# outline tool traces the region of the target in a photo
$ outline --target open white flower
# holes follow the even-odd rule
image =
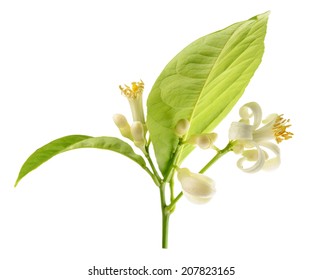
[[[131,108],[133,119],[133,121],[139,121],[143,124],[145,124],[145,119],[142,100],[142,94],[144,89],[144,85],[143,81],[139,81],[141,82],[132,82],[131,88],[127,85],[124,86],[126,87],[119,86],[120,90],[121,90],[122,94],[126,96],[129,102]]]
[[[178,168],[177,171],[178,172],[177,176],[182,186],[183,193],[188,200],[194,203],[198,204],[202,204],[206,203],[211,200],[215,192],[215,182],[211,178],[201,174],[197,173],[192,173],[189,169],[185,168]]]
[[[250,102],[241,107],[239,112],[241,119],[239,122],[232,122],[229,132],[229,140],[236,140],[236,143],[233,149],[236,153],[242,153],[243,157],[238,160],[237,164],[240,169],[246,172],[256,172],[262,169],[268,170],[278,167],[280,163],[280,150],[277,144],[285,140],[292,138],[293,134],[286,129],[291,126],[289,123],[289,119],[287,120],[282,117],[284,115],[273,114],[263,121],[262,120],[262,111],[260,106],[255,102]],[[255,163],[248,167],[244,167],[245,161],[252,161]],[[272,153],[274,156],[269,156],[268,152]],[[270,141],[275,140],[276,144]],[[260,127],[262,121],[264,125]]]

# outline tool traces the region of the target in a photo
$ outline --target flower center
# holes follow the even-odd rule
[[[274,124],[272,128],[274,135],[275,138],[278,144],[284,140],[287,140],[291,138],[292,138],[293,134],[292,132],[287,131],[287,127],[288,128],[292,125],[288,123],[291,121],[288,118],[287,120],[282,117],[284,115],[279,115],[276,119]]]
[[[130,88],[128,85],[125,85],[125,87],[119,86],[119,87],[122,92],[126,97],[134,99],[141,95],[143,93],[144,87],[144,82],[140,80],[139,82],[132,82],[132,84]]]

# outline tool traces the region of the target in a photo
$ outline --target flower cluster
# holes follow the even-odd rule
[[[291,126],[288,119],[284,119],[283,115],[273,114],[269,115],[265,120],[262,120],[262,111],[260,106],[255,102],[250,102],[240,108],[239,113],[241,119],[237,122],[232,122],[229,131],[230,149],[225,152],[232,151],[243,156],[237,162],[237,166],[242,170],[249,173],[253,173],[262,170],[268,170],[278,167],[280,163],[280,151],[278,144],[285,140],[292,138],[293,134],[287,130]],[[146,154],[146,127],[142,101],[142,95],[144,88],[144,84],[141,80],[140,82],[133,82],[130,87],[126,85],[119,87],[123,95],[127,97],[132,112],[133,122],[131,127],[124,115],[118,114],[114,115],[113,119],[123,136],[129,139]],[[201,204],[210,201],[215,192],[215,182],[209,177],[199,173],[194,173],[186,168],[177,168],[177,177],[182,187],[182,191],[185,197],[190,201],[194,203]],[[181,139],[184,145],[195,145],[203,149],[215,149],[218,153],[223,152],[214,146],[214,143],[217,138],[217,134],[213,132],[186,137],[190,127],[190,122],[186,119],[182,119],[177,122],[173,132]],[[251,164],[246,164],[246,162],[251,162]]]
[[[239,113],[241,118],[239,122],[233,122],[230,127],[229,131],[230,149],[236,153],[243,156],[238,160],[237,165],[241,170],[251,173],[261,170],[268,170],[278,167],[280,163],[280,151],[278,144],[285,140],[292,138],[293,134],[287,130],[291,126],[288,119],[284,119],[282,115],[272,114],[262,121],[262,111],[260,106],[255,102],[250,102],[241,107]],[[215,193],[214,182],[210,177],[197,173],[193,173],[186,168],[177,168],[178,175],[177,176],[181,184],[183,194],[191,202],[200,204],[208,202]],[[196,145],[203,149],[213,148],[219,152],[222,152],[213,145],[217,137],[217,133],[207,133],[193,136],[184,142],[187,144]],[[180,138],[189,130],[189,122],[185,120],[180,120],[175,128],[176,133]],[[254,163],[246,167],[245,161]]]

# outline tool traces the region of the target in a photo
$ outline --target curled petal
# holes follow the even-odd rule
[[[262,112],[261,108],[258,103],[254,102],[250,102],[241,107],[239,111],[240,116],[242,119],[243,120],[248,120],[253,117],[253,129],[254,129],[258,128],[261,123],[262,119]],[[251,113],[249,111],[250,109]]]
[[[267,159],[262,169],[267,171],[275,169],[279,167],[281,161],[280,158],[280,150],[278,146],[276,144],[268,142],[262,142],[264,143],[260,143],[260,145],[266,148],[275,154],[275,156]]]
[[[259,145],[255,143],[254,142],[254,146],[255,146],[257,150],[257,154],[255,163],[251,166],[246,168],[243,167],[243,163],[249,159],[247,157],[243,157],[238,160],[237,164],[238,168],[245,172],[249,173],[253,173],[257,172],[262,169],[265,163],[266,158],[266,154],[261,149]]]
[[[255,172],[261,169],[268,170],[274,169],[280,165],[280,151],[277,145],[269,141],[274,140],[279,143],[292,137],[293,133],[287,130],[291,126],[289,119],[283,118],[283,115],[273,114],[270,115],[262,122],[264,125],[260,127],[262,112],[260,106],[254,102],[250,102],[241,107],[239,113],[242,119],[238,122],[232,123],[229,132],[229,136],[230,140],[235,140],[233,150],[235,152],[242,153],[243,157],[238,160],[237,164],[240,169],[246,172]],[[246,161],[254,161],[253,165],[249,167],[244,165]]]
[[[253,138],[253,126],[240,122],[232,122],[232,123],[229,130],[229,139],[232,140],[252,140]]]
[[[254,130],[253,137],[254,141],[259,142],[268,141],[266,140],[271,140],[275,139],[275,136],[273,131],[273,127],[275,123],[278,116],[277,114],[272,114],[263,122],[267,123],[265,125],[255,131]]]

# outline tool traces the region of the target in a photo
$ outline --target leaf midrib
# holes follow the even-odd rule
[[[244,24],[240,26],[239,27],[239,28],[234,31],[223,47],[215,61],[213,65],[213,66],[209,72],[201,90],[201,94],[199,95],[197,100],[193,109],[193,111],[189,120],[191,123],[191,121],[195,115],[195,113],[197,109],[198,106],[197,105],[200,101],[201,97],[206,85],[208,82],[210,75],[215,67],[217,66],[217,62],[218,62],[221,55],[226,48],[230,40],[241,28]],[[189,130],[188,132],[185,136],[184,140],[186,140],[189,133]],[[235,61],[236,61],[236,58],[235,58],[226,69]],[[248,35],[250,31],[249,29],[248,33]]]
[[[217,66],[217,62],[218,62],[221,55],[226,48],[231,38],[238,32],[239,32],[242,27],[247,24],[251,24],[251,22],[249,23],[245,23],[240,26],[234,31],[228,40],[227,40],[215,61],[215,62],[213,65],[206,78],[202,88],[201,93],[203,92],[206,85],[209,79],[210,75],[215,67]],[[197,100],[193,109],[193,111],[189,120],[191,122],[194,116],[195,118],[195,113],[197,109],[198,106],[197,105],[199,102],[201,98],[202,94],[200,94]],[[178,162],[178,161],[183,160],[182,157],[183,147],[182,147],[179,152],[179,154],[175,163],[174,162],[175,166]],[[236,58],[234,59],[226,69],[228,69],[237,59],[241,54]],[[189,132],[188,130],[188,132],[185,136],[184,141],[187,139]],[[251,29],[250,29],[245,37],[245,38],[248,37],[249,33],[250,33]],[[238,76],[236,80],[241,77],[242,73]],[[220,112],[223,113],[224,109]],[[245,72],[244,70],[243,73]]]

